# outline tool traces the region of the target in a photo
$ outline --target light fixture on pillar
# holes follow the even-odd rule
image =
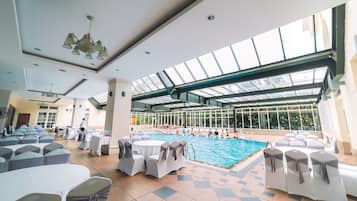
[[[66,38],[63,44],[64,48],[72,50],[72,54],[75,55],[80,55],[80,52],[84,53],[86,58],[91,60],[92,58],[93,60],[93,54],[97,53],[96,59],[100,60],[104,60],[104,58],[108,56],[107,49],[106,47],[101,44],[103,43],[99,40],[98,39],[95,43],[94,41],[90,34],[92,23],[94,19],[94,17],[89,15],[85,17],[89,20],[89,29],[88,33],[83,35],[81,39],[80,39],[73,33],[69,33]]]

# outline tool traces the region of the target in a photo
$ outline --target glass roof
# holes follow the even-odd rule
[[[107,101],[107,92],[106,92],[99,94],[92,97],[93,98],[100,104],[105,104]]]
[[[152,105],[157,104],[162,104],[167,103],[176,102],[179,100],[171,98],[171,96],[167,95],[168,96],[163,96],[152,98],[140,100],[136,101],[138,102]]]
[[[179,85],[238,71],[273,63],[329,49],[332,47],[331,41],[332,35],[332,10],[329,9],[313,15],[296,21],[286,25],[266,32],[242,41],[202,55],[175,66],[166,68],[165,70],[175,85]],[[301,82],[299,78],[295,78],[294,85]]]
[[[149,92],[165,88],[157,74],[152,74],[148,76],[145,76],[132,82],[133,84],[133,95]]]
[[[317,68],[317,69],[301,71],[299,72],[270,77],[264,78],[248,81],[231,84],[218,86],[209,88],[196,90],[192,91],[192,93],[205,97],[222,96],[220,95],[234,94],[246,92],[251,92],[261,90],[265,90],[286,87],[296,86],[308,84],[321,83],[327,72],[327,67]]]
[[[197,103],[189,102],[187,103],[178,103],[165,105],[165,107],[167,107],[171,109],[183,107],[187,107],[198,106],[202,104]]]
[[[236,104],[232,105],[235,107],[241,107],[252,106],[269,105],[287,104],[300,104],[314,102],[317,100],[315,99],[305,99],[303,100],[294,100],[278,101],[271,101],[255,103],[243,104]]]

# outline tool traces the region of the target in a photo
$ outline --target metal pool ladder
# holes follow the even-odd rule
[[[188,143],[186,147],[186,148],[185,152],[187,157],[192,158],[194,159],[192,160],[196,160],[196,158],[195,149],[192,143]],[[191,148],[193,155],[193,157],[189,157],[190,153],[189,151]]]

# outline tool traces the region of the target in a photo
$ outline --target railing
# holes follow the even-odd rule
[[[185,154],[188,158],[190,158],[194,160],[196,160],[196,156],[194,147],[192,143],[188,143],[186,147]],[[189,153],[190,148],[192,151],[193,157],[190,157],[190,151]]]

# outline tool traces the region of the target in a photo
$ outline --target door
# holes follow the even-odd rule
[[[30,124],[29,123],[30,118],[30,114],[26,113],[19,113],[17,121],[16,128],[19,128],[20,126],[25,124],[26,125]]]

